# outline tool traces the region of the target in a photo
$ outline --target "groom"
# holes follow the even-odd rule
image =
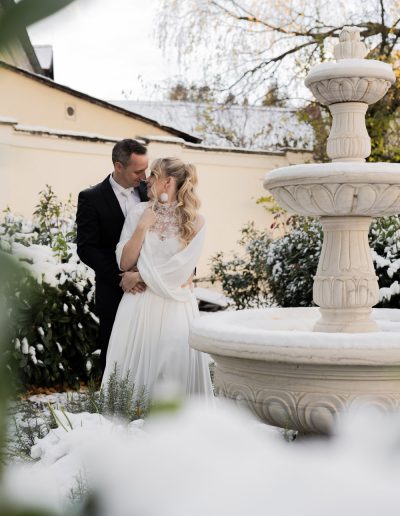
[[[115,251],[127,213],[135,204],[148,200],[145,179],[145,172],[148,166],[147,148],[134,139],[124,139],[115,145],[112,152],[113,172],[100,183],[79,193],[76,221],[77,225],[77,251],[80,258],[83,262],[95,271],[96,285],[96,311],[100,321],[99,338],[101,366],[104,372],[108,343],[118,306],[124,291],[141,290],[143,285],[136,285],[133,280],[131,271],[122,274],[117,265]]]

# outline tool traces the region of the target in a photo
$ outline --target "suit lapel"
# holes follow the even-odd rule
[[[115,218],[123,225],[125,217],[118,200],[111,186],[109,176],[102,182],[102,190],[103,196],[111,213],[110,214],[110,219]]]
[[[147,184],[143,181],[144,182],[140,182],[138,189],[139,194],[141,202],[146,202],[150,199],[148,199],[147,190]]]

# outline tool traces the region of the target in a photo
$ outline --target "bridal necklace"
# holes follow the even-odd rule
[[[179,234],[179,224],[177,208],[179,202],[175,201],[170,203],[157,203],[155,207],[155,211],[156,221],[150,229],[150,231],[157,234],[159,238],[163,241],[167,239],[175,237]]]

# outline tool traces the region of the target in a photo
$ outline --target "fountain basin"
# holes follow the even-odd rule
[[[280,168],[267,173],[264,180],[264,187],[269,190],[281,206],[290,212],[308,216],[361,216],[374,217],[391,215],[400,213],[400,164],[394,163],[336,162],[328,163],[306,164]]]
[[[389,88],[395,81],[395,75],[390,65],[379,61],[353,58],[349,59],[341,59],[337,62],[327,62],[321,63],[312,69],[305,80],[305,84],[312,92],[316,98],[321,104],[328,105],[344,102],[360,102],[368,104],[374,104],[383,97]]]
[[[217,395],[225,397],[247,405],[266,423],[276,426],[298,430],[305,433],[330,433],[334,426],[336,417],[349,405],[372,404],[383,409],[397,409],[400,404],[400,310],[390,309],[375,309],[372,314],[380,331],[369,333],[322,333],[311,331],[320,316],[317,308],[269,308],[257,310],[230,311],[203,317],[195,322],[191,330],[190,343],[193,348],[210,354],[216,362],[215,383]]]

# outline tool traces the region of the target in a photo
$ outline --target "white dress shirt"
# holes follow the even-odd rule
[[[125,217],[127,216],[127,214],[132,207],[141,202],[141,200],[138,191],[132,187],[128,188],[123,187],[117,183],[111,173],[110,178],[110,183],[120,205]]]

